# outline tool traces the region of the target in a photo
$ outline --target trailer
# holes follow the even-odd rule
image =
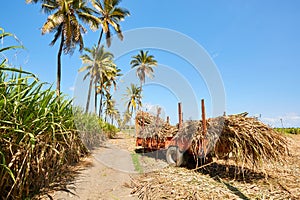
[[[191,148],[191,142],[185,138],[170,137],[166,137],[165,140],[161,140],[157,137],[153,137],[143,138],[137,137],[136,140],[136,146],[138,147],[142,147],[144,150],[149,151],[165,151],[166,159],[166,160],[170,165],[177,166],[181,166],[185,164],[189,159],[194,157],[195,156]],[[197,150],[195,150],[199,153],[196,155],[199,159],[207,160],[206,161],[210,162],[212,158],[209,152],[205,148],[208,141],[204,138],[201,143],[197,145]]]
[[[180,166],[184,164],[192,157],[196,157],[207,161],[211,161],[212,157],[208,149],[206,148],[209,141],[204,138],[197,144],[193,152],[191,146],[191,140],[186,137],[180,137],[176,136],[160,138],[155,132],[149,135],[152,137],[139,137],[137,132],[136,143],[136,147],[141,147],[148,151],[157,151],[161,150],[166,151],[166,159],[169,165]],[[206,124],[205,113],[204,102],[202,99],[202,110],[203,134],[206,135]],[[179,120],[178,127],[179,131],[182,127],[183,122],[182,117],[181,107],[181,103],[179,103],[178,108]],[[158,118],[160,111],[157,111],[157,117]],[[138,127],[136,127],[136,131],[139,131]],[[197,155],[194,154],[195,150],[197,153]]]

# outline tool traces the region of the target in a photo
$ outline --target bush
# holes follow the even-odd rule
[[[97,115],[88,113],[86,114],[81,108],[77,107],[73,109],[74,111],[75,122],[76,128],[78,131],[81,139],[85,145],[89,150],[91,150],[96,147],[99,147],[101,143],[105,140],[105,135],[102,131],[101,124],[99,123],[99,119]]]
[[[117,127],[111,124],[105,122],[101,119],[99,119],[99,123],[103,132],[107,138],[111,138],[110,139],[115,137],[116,133],[120,131]]]

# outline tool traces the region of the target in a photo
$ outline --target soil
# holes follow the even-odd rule
[[[116,138],[110,140],[102,147],[93,151],[91,155],[83,160],[74,169],[67,184],[63,184],[51,191],[39,196],[38,199],[47,199],[62,200],[77,199],[102,200],[120,199],[124,200],[147,199],[183,199],[180,197],[190,197],[186,199],[215,199],[213,198],[225,199],[300,199],[300,135],[289,135],[290,145],[290,155],[287,159],[285,164],[281,166],[271,166],[261,171],[251,171],[250,169],[241,177],[234,176],[235,167],[215,160],[213,164],[196,171],[185,168],[168,167],[164,158],[166,153],[162,151],[152,153],[140,152],[136,150],[134,137],[123,133],[118,133]],[[139,169],[134,165],[132,154],[137,154],[139,162]],[[141,175],[137,171],[143,172]]]
[[[182,167],[168,167],[156,172],[148,173],[135,178],[132,182],[133,193],[137,195],[141,199],[149,199],[153,200],[168,199],[187,199],[191,200],[208,199],[226,199],[230,200],[235,199],[291,199],[296,200],[300,199],[300,135],[288,135],[289,145],[289,156],[286,156],[284,161],[271,164],[264,164],[262,168],[255,169],[246,167],[239,168],[232,162],[228,161],[227,163],[221,160],[214,159],[213,162],[203,166],[197,170],[193,169],[189,169]]]
[[[101,147],[91,151],[91,155],[85,158],[66,175],[70,177],[70,179],[57,185],[50,191],[42,192],[45,194],[41,194],[35,199],[74,200],[108,200],[115,199],[134,200],[138,198],[130,194],[131,190],[128,186],[131,180],[131,178],[137,175],[132,161],[131,154],[134,150],[135,146],[135,138],[127,134],[121,133],[118,132],[115,139],[111,139],[104,143]]]

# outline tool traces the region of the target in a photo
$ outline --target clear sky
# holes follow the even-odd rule
[[[177,0],[169,1],[147,0],[123,0],[121,6],[130,10],[131,14],[121,25],[124,32],[137,28],[150,27],[158,27],[171,29],[189,36],[202,46],[212,58],[218,69],[222,78],[226,94],[226,114],[232,114],[247,111],[253,116],[261,116],[262,120],[271,125],[281,127],[280,118],[285,126],[300,126],[300,108],[299,104],[300,94],[299,82],[300,74],[300,2],[296,0],[281,1],[277,0],[270,0],[260,1],[220,0],[204,1],[200,0],[182,1]],[[16,66],[21,66],[26,70],[33,72],[43,81],[55,84],[56,70],[56,57],[58,49],[58,44],[52,47],[48,45],[53,38],[53,34],[41,35],[40,29],[47,18],[46,14],[41,13],[40,5],[27,5],[24,0],[12,0],[2,2],[0,16],[0,26],[8,32],[14,33],[26,48],[25,51],[17,51],[10,55],[10,63]],[[62,91],[68,94],[72,97],[77,75],[77,71],[81,66],[80,54],[76,52],[71,56],[63,56],[62,69]],[[185,70],[184,66],[190,65],[167,53],[149,49],[152,55],[153,54],[161,65],[166,65],[183,74]],[[176,101],[170,91],[166,92],[154,85],[147,85],[144,92],[145,100],[153,104],[164,104],[163,94]],[[208,105],[208,115],[210,115],[210,104],[209,93],[202,79],[188,75],[194,72],[187,72],[185,76],[196,89],[204,88],[203,93],[197,94],[197,98],[205,98]],[[137,52],[132,52],[116,61],[125,74],[130,68],[130,57]],[[84,35],[85,45],[90,48],[98,39],[99,31],[94,33],[88,29],[88,33]],[[162,106],[166,108],[167,115],[175,115],[166,104]],[[154,98],[153,91],[155,91],[160,98]],[[177,107],[172,105],[175,111]]]

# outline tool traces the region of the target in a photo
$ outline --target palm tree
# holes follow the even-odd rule
[[[113,124],[113,119],[117,116],[119,112],[118,111],[115,107],[116,103],[114,99],[112,97],[110,93],[106,93],[106,97],[104,102],[105,106],[105,122],[107,122],[107,117],[110,117],[111,121],[111,124]]]
[[[84,76],[84,80],[88,77],[90,77],[90,81],[89,86],[88,95],[85,112],[87,113],[89,108],[91,92],[92,90],[92,85],[94,82],[95,94],[95,100],[94,111],[96,114],[97,100],[97,93],[98,83],[107,76],[107,74],[111,72],[111,71],[115,71],[116,67],[115,63],[113,61],[113,54],[107,51],[105,51],[103,44],[99,49],[95,46],[90,49],[88,48],[83,49],[88,53],[81,56],[82,62],[86,65],[79,69],[79,72],[86,71],[87,71],[86,75]]]
[[[133,84],[132,83],[130,87],[127,87],[125,97],[128,99],[126,103],[127,105],[127,111],[132,117],[133,111],[135,111],[138,105],[139,108],[140,107],[142,106],[141,97],[142,99],[141,92],[141,88]]]
[[[66,54],[72,54],[78,44],[80,52],[84,47],[82,34],[86,32],[86,29],[80,24],[79,20],[85,23],[89,23],[92,29],[97,29],[99,24],[99,19],[91,14],[93,13],[92,9],[86,6],[86,1],[82,0],[26,0],[27,3],[31,3],[42,2],[42,10],[46,13],[52,13],[42,27],[42,34],[51,32],[55,32],[54,38],[50,44],[52,47],[60,37],[60,43],[57,58],[57,81],[56,92],[59,97],[60,93],[61,73],[61,55],[63,51],[65,55]]]
[[[119,22],[124,20],[126,16],[127,16],[131,15],[129,11],[123,8],[119,7],[117,7],[121,0],[103,0],[103,3],[100,2],[100,0],[92,0],[92,4],[95,9],[98,11],[94,12],[98,15],[101,22],[102,29],[99,38],[98,42],[98,46],[99,46],[102,38],[103,32],[106,36],[106,42],[108,47],[110,47],[111,43],[111,31],[110,27],[114,27],[113,28],[117,33],[118,36],[122,41],[123,37],[121,29]]]
[[[132,57],[133,58],[130,63],[131,64],[131,68],[136,68],[136,73],[138,77],[140,80],[140,87],[142,92],[142,86],[144,82],[145,84],[145,79],[146,75],[151,78],[155,75],[153,75],[154,71],[152,67],[157,66],[157,61],[155,60],[153,55],[148,55],[148,51],[144,52],[142,49],[137,55]]]
[[[106,72],[104,77],[103,75],[102,77],[99,81],[99,85],[98,87],[97,94],[100,94],[100,100],[99,113],[99,117],[101,117],[102,113],[102,103],[104,95],[108,93],[109,95],[111,91],[111,87],[114,86],[114,90],[116,90],[117,85],[116,81],[118,77],[122,75],[120,72],[122,71],[119,68],[115,67],[114,69]]]
[[[123,114],[123,120],[120,121],[120,126],[121,128],[125,128],[125,125],[130,121],[131,117],[131,115],[127,109]]]

